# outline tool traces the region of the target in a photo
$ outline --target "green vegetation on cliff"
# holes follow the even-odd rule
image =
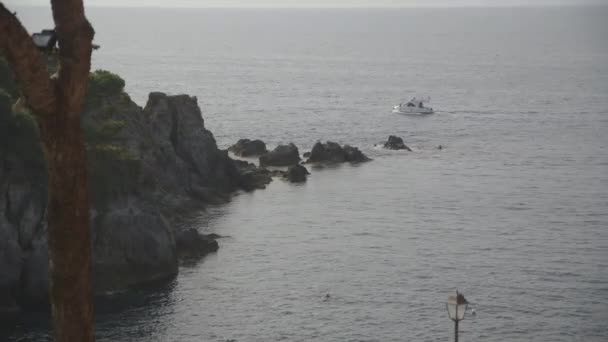
[[[98,104],[100,100],[104,98],[123,94],[128,97],[124,92],[125,82],[120,76],[111,72],[104,70],[97,70],[91,73],[90,73],[85,104],[94,105]]]
[[[126,193],[132,193],[136,190],[140,169],[140,161],[115,139],[125,126],[125,122],[114,118],[114,114],[120,110],[120,105],[127,96],[124,92],[125,81],[117,75],[103,70],[98,70],[90,74],[85,108],[89,109],[102,107],[102,118],[93,125],[83,125],[83,131],[86,141],[90,171],[91,198],[96,207],[103,209],[114,198]],[[24,163],[23,167],[30,177],[37,179],[40,186],[45,186],[46,180],[45,163],[39,140],[38,126],[34,116],[26,109],[14,104],[18,102],[19,94],[5,59],[0,58],[0,155],[4,158],[19,159]],[[116,96],[121,96],[117,104],[102,100]]]
[[[5,168],[9,160],[13,160],[17,159],[21,160],[24,165],[24,176],[28,177],[38,184],[45,182],[46,176],[45,166],[41,149],[39,143],[39,136],[38,127],[34,117],[29,112],[22,110],[13,113],[12,107],[16,100],[14,96],[10,93],[11,89],[0,88],[0,168],[3,162]],[[3,87],[11,84],[0,77],[0,83]],[[0,69],[0,73],[4,72]]]

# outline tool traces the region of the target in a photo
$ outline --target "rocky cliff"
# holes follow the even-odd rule
[[[178,254],[175,235],[180,233],[181,219],[208,203],[224,202],[235,191],[242,189],[252,190],[270,181],[270,177],[251,177],[251,168],[244,176],[226,151],[219,150],[211,132],[206,129],[196,98],[184,95],[171,96],[161,93],[151,93],[145,108],[138,107],[123,91],[124,81],[109,72],[92,73],[84,112],[82,126],[86,136],[90,170],[91,210],[94,282],[96,292],[123,289],[131,286],[174,276],[178,270]],[[27,110],[15,104],[17,93],[10,81],[2,79],[0,87],[0,314],[15,312],[31,305],[37,306],[47,301],[48,281],[48,265],[45,212],[46,204],[46,175],[35,122]],[[8,75],[0,70],[0,78]]]

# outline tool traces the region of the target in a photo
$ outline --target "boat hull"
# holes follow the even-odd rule
[[[397,108],[393,108],[393,113],[400,114],[430,114],[434,113],[433,109],[431,108],[413,108],[409,109],[408,107],[404,108],[395,107]]]

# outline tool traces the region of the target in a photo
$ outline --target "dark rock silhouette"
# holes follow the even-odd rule
[[[347,145],[343,147],[334,142],[328,141],[324,144],[318,141],[314,146],[306,163],[325,164],[331,164],[347,162],[356,163],[365,162],[371,160],[371,159],[364,155],[358,148]]]
[[[369,158],[361,152],[358,148],[348,145],[344,145],[343,148],[345,154],[345,158],[347,162],[356,163],[360,163],[370,161],[371,159]]]
[[[210,253],[215,252],[220,248],[215,238],[219,235],[213,234],[205,235],[199,233],[194,227],[180,232],[176,235],[176,244],[178,257],[183,258],[198,258],[206,255]]]
[[[239,172],[243,189],[247,191],[251,191],[257,189],[262,189],[266,187],[272,180],[272,175],[270,171],[264,168],[257,167],[255,164],[244,161],[239,160],[235,160],[234,162]]]
[[[404,149],[408,151],[412,151],[409,147],[405,145],[403,139],[397,136],[390,135],[387,141],[387,142],[384,143],[384,147],[390,149],[396,150],[400,150]]]
[[[293,143],[291,143],[287,145],[281,145],[277,146],[274,150],[260,156],[259,160],[260,166],[289,166],[297,164],[301,161],[298,149]]]
[[[307,180],[307,176],[310,174],[307,169],[303,166],[299,164],[296,164],[296,165],[289,167],[284,176],[288,181],[295,183],[299,183],[304,182]]]
[[[264,142],[260,140],[240,139],[236,144],[232,145],[229,149],[229,151],[233,152],[235,155],[244,157],[257,156],[262,155],[268,152],[266,146]]]

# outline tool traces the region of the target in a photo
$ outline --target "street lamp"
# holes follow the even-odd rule
[[[468,303],[464,296],[456,291],[456,295],[449,296],[446,305],[449,317],[451,319],[455,322],[455,342],[458,342],[458,324],[460,320],[463,320],[467,309]]]

